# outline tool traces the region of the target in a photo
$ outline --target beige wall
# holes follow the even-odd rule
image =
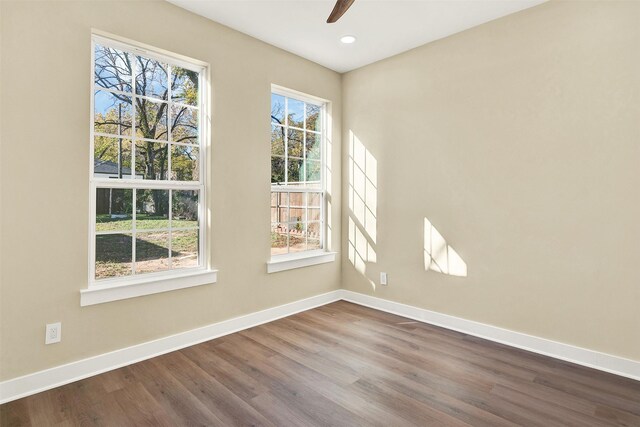
[[[635,267],[640,249],[640,166],[640,2],[552,2],[470,30],[347,74],[338,74],[163,2],[0,2],[1,78],[0,215],[0,381],[335,289],[342,283],[345,288],[640,361],[640,271]],[[89,65],[91,27],[209,62],[213,81],[212,192],[210,199],[213,263],[220,271],[217,284],[81,308],[78,291],[87,285]],[[271,82],[332,100],[333,124],[332,241],[342,241],[342,275],[340,262],[269,275],[264,272],[269,253],[268,207],[269,151],[267,118]],[[425,271],[423,226],[426,217],[467,264],[467,278]],[[44,346],[44,323],[63,322],[63,342]],[[363,167],[369,179],[350,178],[349,162]],[[366,197],[362,203],[348,200],[351,186]],[[379,271],[389,272],[389,287],[376,285]],[[349,156],[349,140],[356,140],[355,155]],[[345,177],[340,185],[340,154]],[[340,199],[344,206],[340,231]]]
[[[343,269],[344,288],[640,361],[640,190],[640,2],[574,2],[551,2],[478,27],[346,74],[343,78]],[[369,218],[349,234],[349,217],[363,216],[356,202],[349,208],[348,144],[351,131],[369,153],[370,172]],[[422,229],[426,217],[467,264],[468,276],[463,278],[424,270]],[[377,286],[379,271],[389,272],[389,287]],[[355,238],[358,252],[349,260],[349,242]]]
[[[340,242],[340,123],[341,75],[164,2],[13,2],[1,1],[2,60],[1,137],[2,223],[1,320],[1,380],[14,377],[325,292],[339,288],[340,262],[266,275],[266,263],[269,257],[269,135],[270,83],[274,83],[332,100],[333,130],[333,242]],[[212,238],[210,247],[214,266],[220,270],[217,284],[80,308],[78,291],[87,286],[87,258],[89,142],[90,35],[92,27],[211,63],[213,87],[212,184],[210,201]],[[44,346],[44,324],[60,320],[63,326],[62,343]]]

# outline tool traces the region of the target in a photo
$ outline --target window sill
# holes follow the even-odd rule
[[[147,277],[131,282],[119,282],[116,284],[106,286],[100,285],[81,290],[80,306],[86,306],[159,293],[169,291],[191,287],[215,283],[217,280],[217,270],[197,270],[199,271],[179,275],[172,277]]]
[[[272,273],[294,269],[304,267],[331,262],[335,261],[336,252],[331,252],[320,251],[316,252],[291,255],[281,255],[273,258],[267,262],[267,273]]]

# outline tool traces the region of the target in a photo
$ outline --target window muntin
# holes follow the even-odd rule
[[[271,101],[271,255],[276,256],[324,249],[324,207],[325,195],[322,172],[324,127],[324,104],[295,95],[273,90]]]
[[[175,270],[204,268],[204,228],[201,220],[205,193],[203,174],[202,115],[203,67],[153,52],[142,52],[139,48],[94,35],[92,73],[94,80],[92,103],[91,154],[92,219],[90,284],[108,284],[113,279],[153,274],[164,275]]]

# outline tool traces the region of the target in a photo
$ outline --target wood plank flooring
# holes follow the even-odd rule
[[[63,426],[86,425],[122,426],[243,425],[285,426],[464,426],[640,426],[640,382],[626,379],[341,301],[318,308],[9,403],[0,407],[0,426]]]

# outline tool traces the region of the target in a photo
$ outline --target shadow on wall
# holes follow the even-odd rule
[[[425,216],[424,221],[424,267],[426,271],[431,270],[447,275],[467,277],[467,265],[456,251],[448,244],[444,238]]]
[[[375,291],[375,283],[366,276],[367,263],[377,263],[375,248],[376,244],[377,222],[377,161],[352,131],[349,132],[348,184],[349,221],[348,230],[348,252],[349,260],[358,272],[368,280]]]

